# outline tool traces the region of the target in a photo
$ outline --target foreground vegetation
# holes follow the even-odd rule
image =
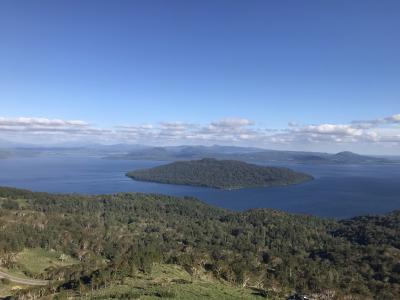
[[[45,194],[0,187],[0,262],[2,270],[12,271],[33,278],[50,280],[49,285],[41,287],[22,287],[18,290],[8,288],[9,282],[1,283],[0,292],[10,294],[19,299],[26,299],[27,295],[41,297],[52,295],[61,299],[66,297],[102,299],[150,299],[154,298],[197,299],[211,298],[218,299],[250,299],[254,298],[283,299],[295,292],[312,295],[317,299],[400,299],[400,211],[378,217],[362,217],[338,222],[308,216],[288,214],[272,210],[260,209],[237,213],[209,206],[197,200],[149,194],[124,193],[113,195],[90,196]]]
[[[148,181],[173,184],[211,187],[225,189],[233,189],[249,187],[259,187],[294,184],[304,182],[312,179],[312,176],[285,168],[271,167],[260,166],[239,161],[229,160],[219,160],[207,158],[199,160],[177,162],[148,169],[131,171],[126,175],[136,180]]]

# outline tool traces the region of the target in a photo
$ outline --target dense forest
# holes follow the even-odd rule
[[[118,284],[139,274],[150,274],[157,264],[176,265],[182,267],[194,278],[200,274],[207,274],[217,282],[246,289],[250,287],[259,290],[259,295],[273,299],[283,299],[294,292],[317,295],[318,299],[400,299],[400,211],[383,216],[360,217],[340,222],[302,215],[294,215],[267,209],[258,209],[241,212],[234,212],[209,206],[195,199],[181,198],[151,194],[125,193],[98,196],[64,195],[31,192],[17,189],[0,188],[0,267],[7,270],[18,270],[18,263],[12,257],[25,249],[38,248],[61,253],[77,261],[74,265],[49,268],[38,274],[25,274],[50,281],[49,285],[44,287],[32,287],[12,292],[20,299],[29,294],[39,296],[72,291],[77,295],[83,295],[87,292]],[[115,299],[124,297],[116,294]],[[167,293],[165,297],[175,297]]]
[[[304,182],[312,179],[312,176],[285,168],[275,167],[268,167],[245,163],[245,162],[230,160],[219,160],[208,158],[189,161],[180,161],[148,169],[138,170],[132,171],[127,173],[128,176],[136,180],[185,185],[210,187],[224,189],[233,189],[249,187],[261,187],[294,184]]]

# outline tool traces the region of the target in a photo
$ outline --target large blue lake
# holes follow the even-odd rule
[[[290,212],[310,214],[326,217],[342,218],[365,214],[376,214],[383,213],[400,208],[400,164],[384,165],[341,165],[337,166],[327,165],[285,165],[293,169],[306,172],[314,176],[316,180],[302,184],[285,187],[261,188],[255,188],[227,191],[206,188],[138,182],[124,176],[127,171],[139,168],[145,168],[162,164],[166,162],[110,160],[96,158],[25,158],[23,159],[6,159],[0,160],[0,185],[24,188],[36,191],[94,194],[125,192],[146,192],[159,193],[180,196],[193,196],[213,205],[236,210],[243,210],[253,208],[273,208]]]

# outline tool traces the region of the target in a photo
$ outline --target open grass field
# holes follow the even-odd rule
[[[158,299],[163,298],[180,300],[195,299],[216,299],[220,300],[241,299],[247,300],[256,299],[272,299],[276,300],[285,298],[278,295],[261,295],[257,289],[243,288],[226,284],[206,277],[192,278],[182,267],[174,265],[167,265],[156,265],[150,275],[137,274],[134,278],[126,278],[122,284],[118,285],[113,285],[96,291],[90,292],[83,297],[78,297],[75,299],[97,299],[101,300],[112,299]]]
[[[17,255],[17,262],[21,267],[24,270],[31,274],[38,274],[42,272],[49,267],[58,267],[70,265],[78,263],[78,261],[70,257],[54,251],[49,251],[38,248],[33,249],[25,249]]]
[[[16,255],[16,267],[11,269],[0,268],[0,270],[16,277],[28,279],[34,277],[34,275],[39,274],[49,267],[53,267],[71,265],[78,262],[74,259],[67,256],[63,256],[63,260],[60,259],[61,254],[56,252],[48,251],[39,248],[37,249],[26,249]],[[13,291],[24,288],[27,286],[7,281],[9,280],[0,280],[0,298],[5,297],[11,295]]]

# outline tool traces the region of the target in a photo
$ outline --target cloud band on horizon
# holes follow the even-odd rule
[[[344,124],[309,124],[301,125],[293,123],[289,123],[287,128],[277,129],[260,127],[254,122],[245,118],[228,118],[204,124],[197,124],[181,122],[162,122],[155,124],[121,125],[110,128],[101,128],[80,120],[67,120],[29,117],[12,118],[0,117],[0,137],[15,142],[55,144],[69,142],[93,142],[109,144],[116,143],[138,143],[158,145],[165,144],[205,144],[216,143],[238,145],[247,145],[263,147],[273,147],[277,146],[291,148],[305,146],[310,149],[322,144],[329,145],[344,145],[349,146],[359,144],[363,144],[386,147],[398,150],[400,146],[400,113],[392,116],[372,120],[354,121]]]

